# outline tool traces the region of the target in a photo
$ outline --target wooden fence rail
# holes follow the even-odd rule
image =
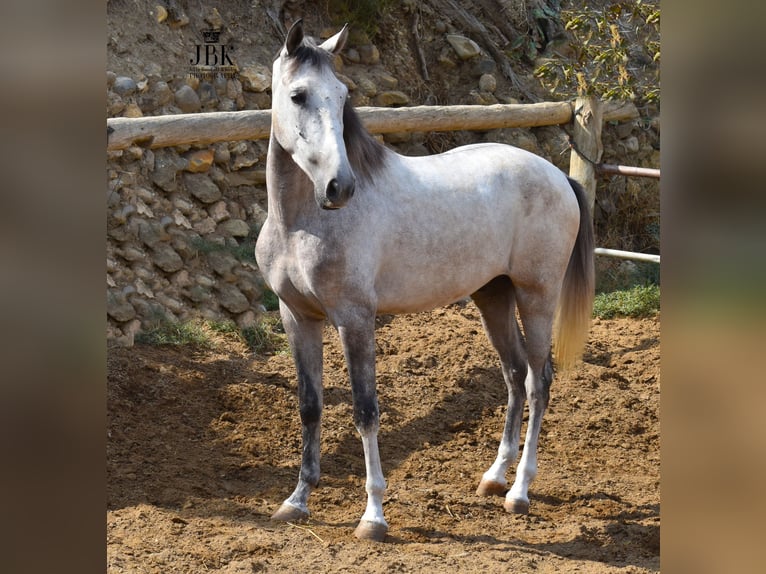
[[[519,128],[574,123],[573,143],[578,153],[573,153],[570,162],[570,175],[584,185],[592,211],[595,199],[595,170],[659,178],[659,170],[600,165],[601,146],[600,137],[602,121],[626,121],[640,117],[636,108],[631,102],[600,102],[594,98],[579,98],[574,102],[548,102],[529,104],[418,106],[397,108],[361,107],[356,110],[365,127],[372,133],[413,132],[471,130],[479,131],[501,128]],[[224,141],[253,140],[269,138],[271,123],[271,110],[251,110],[247,111],[182,114],[133,118],[107,118],[107,151],[123,150],[133,145],[154,148],[194,144],[207,144]],[[596,254],[659,263],[659,256],[596,248]]]
[[[423,131],[485,130],[507,127],[530,127],[570,123],[573,116],[573,102],[545,102],[532,104],[461,105],[447,106],[419,106],[396,108],[364,107],[357,108],[357,112],[366,128],[374,134],[408,131]],[[134,118],[107,118],[107,151],[126,149],[135,144],[144,147],[155,148],[191,144],[203,144],[226,141],[267,139],[270,132],[271,110],[252,110],[248,111],[183,114]],[[638,117],[638,112],[634,105],[629,103],[604,103],[603,108],[603,121],[631,120]]]

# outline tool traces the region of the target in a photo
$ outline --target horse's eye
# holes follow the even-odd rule
[[[292,93],[290,97],[293,103],[297,105],[301,105],[305,104],[307,99],[307,95],[305,91],[301,90]]]

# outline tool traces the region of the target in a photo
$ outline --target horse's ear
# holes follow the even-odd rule
[[[319,47],[332,54],[338,54],[344,47],[348,37],[348,24],[345,24],[343,28],[336,34],[322,43]]]
[[[302,43],[304,35],[302,24],[302,19],[298,19],[293,23],[288,32],[286,37],[284,49],[288,55],[292,55]]]

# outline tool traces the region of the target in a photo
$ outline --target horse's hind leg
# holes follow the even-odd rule
[[[322,373],[322,337],[323,321],[296,316],[281,302],[280,307],[283,324],[289,340],[297,371],[300,415],[302,427],[303,451],[298,483],[294,491],[272,516],[273,520],[296,521],[308,518],[309,514],[307,503],[310,493],[318,485],[320,474],[320,447],[321,417],[323,404]]]
[[[525,398],[524,381],[527,375],[527,362],[521,335],[515,316],[515,297],[514,288],[509,278],[504,276],[496,278],[471,296],[481,313],[483,325],[490,341],[499,354],[503,376],[508,389],[508,402],[504,429],[496,459],[489,469],[484,473],[477,489],[477,495],[504,495],[507,490],[506,472],[509,465],[517,460],[521,425]]]
[[[508,512],[527,514],[529,508],[528,487],[537,474],[537,447],[543,416],[549,402],[549,391],[553,376],[553,370],[551,358],[551,337],[553,321],[558,293],[552,293],[545,289],[525,291],[517,289],[517,297],[520,315],[524,328],[528,361],[528,369],[525,385],[529,407],[529,418],[522,455],[517,468],[514,483],[506,495],[504,507]]]

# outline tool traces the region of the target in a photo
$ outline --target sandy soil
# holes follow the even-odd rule
[[[538,477],[530,489],[531,509],[527,516],[505,514],[500,497],[486,498],[474,494],[480,477],[494,458],[501,432],[506,396],[497,358],[483,334],[475,307],[469,304],[381,322],[377,333],[379,390],[382,414],[381,455],[389,486],[384,508],[391,528],[386,543],[361,542],[352,532],[365,507],[362,445],[351,421],[350,391],[336,334],[328,328],[325,340],[325,410],[323,422],[322,482],[311,498],[312,518],[305,524],[274,523],[268,518],[295,486],[300,456],[300,435],[293,365],[288,355],[254,356],[233,342],[216,350],[141,346],[108,350],[108,499],[107,504],[108,572],[473,572],[655,572],[659,570],[660,485],[659,436],[659,319],[595,320],[583,362],[573,371],[555,378],[541,438]]]

